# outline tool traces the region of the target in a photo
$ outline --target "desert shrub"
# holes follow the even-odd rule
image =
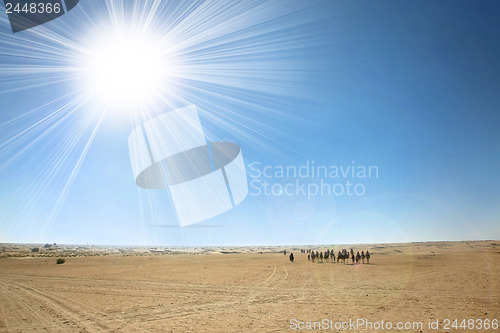
[[[34,252],[39,252],[39,248],[35,247],[36,248],[32,248],[31,251]]]
[[[61,264],[65,263],[65,259],[61,258],[58,258],[56,262],[56,264]]]

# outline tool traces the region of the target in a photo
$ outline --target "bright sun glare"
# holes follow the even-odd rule
[[[132,35],[125,36],[121,35],[113,35],[105,38],[101,38],[90,48],[86,66],[86,75],[87,83],[93,95],[98,97],[109,106],[114,106],[120,108],[140,107],[148,104],[160,94],[167,72],[164,52],[154,43],[148,40]]]

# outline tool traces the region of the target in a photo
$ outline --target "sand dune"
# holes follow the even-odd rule
[[[500,319],[500,268],[500,241],[442,242],[401,244],[343,245],[359,250],[369,249],[372,254],[371,264],[349,265],[326,262],[312,264],[299,250],[301,246],[273,247],[164,248],[160,247],[136,248],[126,247],[60,246],[45,248],[41,245],[0,244],[0,332],[208,332],[278,332],[290,330],[292,323],[316,322],[325,319],[335,322],[363,319],[372,322],[423,322],[422,332],[486,332],[481,329],[442,329],[443,319]],[[292,263],[281,253],[284,248],[295,253],[296,262]],[[440,329],[431,331],[428,327],[428,320],[440,320]],[[341,330],[343,332],[371,332],[377,330],[362,328]],[[57,266],[54,259],[65,256],[66,263]],[[420,330],[393,329],[397,332],[412,332]],[[333,246],[314,246],[321,251]],[[343,246],[335,244],[334,248],[337,252]],[[38,246],[39,252],[31,251]]]

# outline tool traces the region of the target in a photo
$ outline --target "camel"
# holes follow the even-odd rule
[[[346,263],[346,258],[348,261],[348,255],[340,252],[339,250],[337,258],[337,262],[342,261],[342,263]]]

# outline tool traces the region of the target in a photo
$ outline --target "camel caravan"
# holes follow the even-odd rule
[[[305,250],[304,248],[299,251],[302,253],[307,253],[308,261],[317,262],[326,262],[348,264],[350,259],[352,262],[352,264],[358,264],[362,263],[365,264],[365,259],[367,264],[371,263],[370,262],[370,255],[369,251],[361,251],[361,255],[358,250],[355,256],[354,251],[351,247],[350,251],[347,251],[347,249],[343,249],[338,252],[336,257],[334,250],[327,250],[323,252],[320,252],[309,249]],[[292,263],[295,259],[293,253],[290,253],[289,258]],[[286,257],[287,253],[285,249],[283,252]]]

